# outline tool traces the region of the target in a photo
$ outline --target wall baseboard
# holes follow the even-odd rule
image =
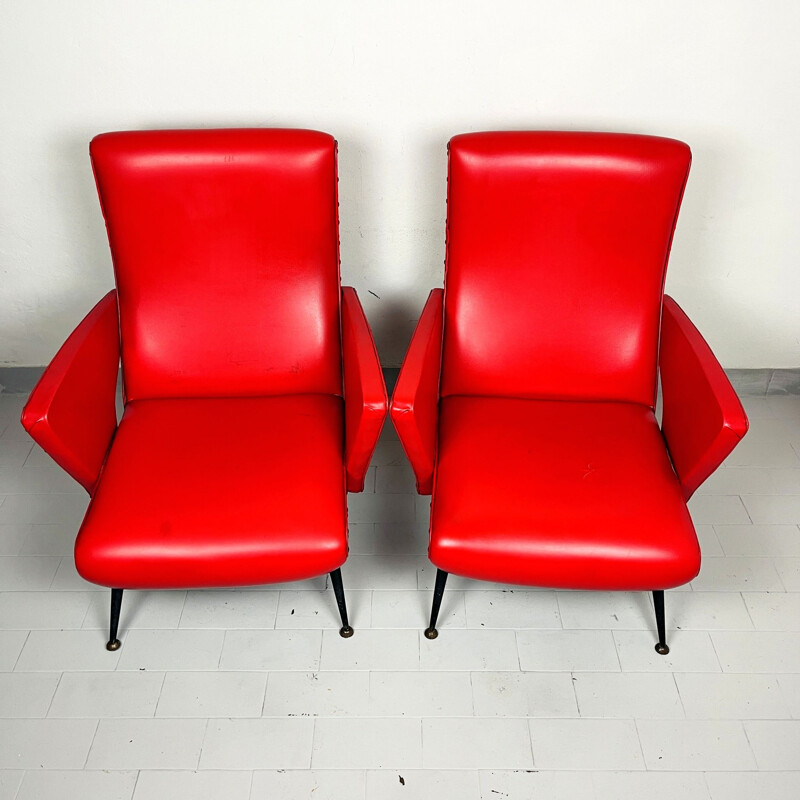
[[[738,394],[744,396],[800,395],[800,369],[730,369],[726,372]],[[0,367],[0,392],[11,394],[29,393],[43,373],[45,367]],[[399,373],[399,368],[382,368],[389,393],[391,395]]]
[[[36,384],[43,373],[45,367],[36,367],[21,366],[17,367],[0,367],[0,393],[14,394],[21,393],[29,393]]]
[[[800,395],[800,368],[795,369],[730,369],[725,371],[738,394],[742,396],[751,396]]]

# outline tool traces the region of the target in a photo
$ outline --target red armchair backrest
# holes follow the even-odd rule
[[[123,372],[127,399],[185,396],[242,396],[305,393],[342,393],[335,140],[330,135],[305,130],[241,129],[110,133],[96,137],[91,144],[92,161],[107,227],[118,287]]]
[[[655,396],[658,339],[665,270],[676,218],[691,159],[689,148],[679,141],[645,136],[589,133],[507,132],[459,135],[451,140],[449,150],[448,219],[442,396],[459,394],[563,399],[616,400],[652,404]]]

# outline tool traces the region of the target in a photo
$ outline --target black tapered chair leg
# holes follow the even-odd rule
[[[105,648],[110,651],[115,651],[119,649],[121,645],[120,641],[117,637],[118,633],[118,629],[123,593],[123,589],[111,589],[111,596],[110,623],[110,631],[109,640]]]
[[[448,575],[446,571],[439,569],[437,571],[434,591],[431,614],[429,627],[424,632],[425,637],[432,640],[438,637],[438,631],[436,627],[442,599]]]
[[[654,603],[657,623],[658,639],[655,649],[660,655],[667,655],[670,651],[666,641],[665,609],[664,600],[664,590],[655,590],[652,592]]]
[[[339,632],[343,638],[348,638],[354,635],[354,629],[349,625],[346,605],[341,574],[341,569],[336,569],[330,573],[331,579],[341,619],[342,625]]]

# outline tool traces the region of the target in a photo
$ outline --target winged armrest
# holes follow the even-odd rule
[[[23,409],[21,420],[23,427],[44,450],[91,494],[96,484],[116,427],[115,395],[120,356],[116,294],[113,289],[87,315],[68,338],[45,371]]]
[[[391,417],[401,442],[415,472],[418,493],[431,495],[435,460],[438,422],[439,386],[442,354],[443,306],[443,289],[434,289],[430,294],[414,333],[397,381],[390,408]]]
[[[379,360],[371,332],[360,301],[354,288],[342,287],[342,338],[345,414],[345,463],[348,492],[359,492],[363,490],[366,473],[386,416],[387,408],[387,395]]]
[[[675,301],[667,296],[664,300],[661,335],[660,366],[663,402],[662,430],[675,468],[687,500],[729,454],[747,432],[748,421],[741,403],[722,368],[700,333]]]

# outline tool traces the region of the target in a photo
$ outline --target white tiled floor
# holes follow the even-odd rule
[[[24,435],[17,421],[23,397],[0,394],[0,800],[218,798],[229,800],[416,798],[479,800],[674,798],[685,800],[796,800],[800,787],[800,396],[745,397],[752,424],[749,437],[690,503],[704,552],[703,571],[691,585],[666,594],[671,654],[665,659],[655,654],[653,610],[649,595],[530,590],[450,578],[440,618],[441,637],[432,643],[423,637],[435,572],[425,558],[427,499],[414,497],[412,476],[392,431],[386,428],[362,496],[351,496],[351,556],[343,572],[356,637],[339,638],[335,601],[325,579],[238,591],[125,593],[120,652],[104,650],[109,594],[85,583],[75,573],[70,550],[87,499]]]

